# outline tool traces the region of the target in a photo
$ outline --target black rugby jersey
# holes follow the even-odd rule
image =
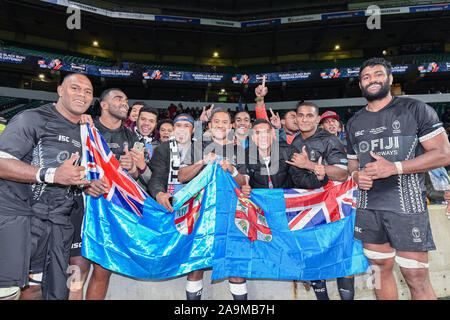
[[[211,139],[206,139],[202,142],[203,150],[203,157],[206,157],[209,153],[213,153],[217,155],[227,159],[230,164],[236,167],[237,171],[241,174],[248,175],[247,161],[246,158],[247,154],[244,148],[240,146],[233,143],[229,143],[225,145],[219,144]]]
[[[383,157],[387,160],[393,162],[413,159],[425,152],[420,143],[436,136],[445,131],[434,109],[421,101],[404,97],[394,97],[389,104],[377,112],[370,112],[364,108],[356,113],[349,121],[347,125],[347,153],[348,159],[358,159],[360,171],[364,168],[366,164],[375,161],[370,154],[370,150]],[[372,187],[369,191],[359,190],[358,195],[357,207],[363,209],[383,210],[406,213],[418,213],[426,211],[426,190],[424,182],[424,173],[414,174],[395,175],[384,179],[375,180]]]
[[[301,154],[303,147],[305,147],[310,161],[317,162],[321,156],[322,158],[322,164],[336,166],[344,170],[347,170],[347,159],[344,147],[337,137],[327,131],[318,128],[316,132],[311,136],[305,139],[301,138],[301,134],[297,135],[291,144],[289,154],[290,160],[295,152]],[[316,176],[312,171],[291,166],[289,170],[292,180],[296,188],[316,189],[321,187],[328,183],[328,176],[326,175],[324,181],[319,181]]]
[[[60,114],[52,103],[37,108],[23,111],[14,117],[0,136],[0,152],[3,156],[15,158],[33,166],[44,167],[58,167],[76,153],[82,154],[80,132],[80,126],[71,122]],[[21,183],[0,179],[0,205],[2,214],[15,214],[19,215],[35,213],[44,215],[62,212],[66,215],[73,204],[73,194],[75,187],[53,184],[37,183],[33,184],[27,183]]]
[[[98,129],[107,143],[109,148],[116,158],[119,161],[121,156],[125,154],[125,146],[128,146],[128,150],[131,150],[133,147],[135,142],[140,141],[137,137],[132,131],[125,127],[123,125],[116,129],[110,129],[106,127],[101,123],[99,119],[95,119],[94,122],[95,127]]]

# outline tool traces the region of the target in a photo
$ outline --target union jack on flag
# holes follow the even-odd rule
[[[356,185],[352,179],[349,179],[343,183],[330,181],[324,187],[312,190],[302,189],[284,189],[284,193],[287,219],[291,231],[309,228],[332,222],[337,221],[350,215],[352,210],[356,208],[355,200],[357,195]]]
[[[137,215],[141,218],[143,217],[143,208],[144,202],[148,195],[123,168],[120,167],[119,162],[113,155],[104,139],[96,128],[90,129],[88,124],[81,127],[81,134],[83,154],[82,160],[82,164],[87,170],[86,176],[91,180],[103,178],[107,185],[108,192],[103,195],[105,199],[122,208]]]

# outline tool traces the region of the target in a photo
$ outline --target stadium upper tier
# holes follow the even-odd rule
[[[179,71],[217,73],[244,74],[254,74],[276,72],[282,72],[317,69],[340,68],[350,68],[360,66],[365,58],[350,58],[348,59],[324,60],[313,60],[295,61],[287,63],[264,65],[251,65],[235,67],[231,66],[219,66],[184,64],[173,64],[150,61],[127,61],[129,68],[148,70]],[[99,67],[117,67],[127,69],[126,64],[109,59],[97,56],[90,56],[76,53],[66,52],[44,48],[12,45],[5,47],[4,51],[17,54],[28,55],[39,57],[46,59],[58,59],[67,63],[71,63],[91,65]],[[433,61],[450,61],[450,53],[434,53],[432,54],[418,54],[391,56],[386,57],[394,64],[418,64]]]

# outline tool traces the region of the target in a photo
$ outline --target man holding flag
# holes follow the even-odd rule
[[[310,102],[303,102],[297,109],[297,122],[300,128],[300,134],[294,140],[291,145],[293,155],[291,161],[286,162],[292,166],[290,170],[295,187],[309,189],[316,189],[326,185],[329,180],[344,182],[348,179],[346,154],[342,145],[336,137],[328,132],[318,128],[318,124],[320,120],[319,110],[318,106]],[[347,277],[338,278],[338,287],[342,300],[352,300],[354,296],[354,279],[351,275]],[[325,280],[311,281],[315,293],[318,300],[329,300]]]
[[[179,179],[178,175],[179,171],[182,167],[192,163],[196,159],[200,158],[199,162],[203,163],[200,144],[198,150],[193,149],[195,146],[193,138],[194,128],[194,119],[188,114],[178,114],[173,121],[174,127],[174,135],[166,142],[157,147],[151,160],[150,164],[153,174],[148,184],[148,189],[153,198],[170,212],[173,212],[172,203],[173,194],[181,189],[185,185]]]
[[[75,164],[81,153],[80,122],[81,116],[91,105],[93,98],[93,90],[91,82],[86,76],[79,74],[68,74],[57,90],[59,98],[56,104],[47,104],[38,108],[24,111],[13,118],[0,136],[0,298],[17,298],[20,289],[32,283],[36,284],[23,291],[23,298],[39,299],[41,286],[43,299],[67,299],[69,291],[66,285],[71,240],[73,235],[73,228],[69,215],[73,205],[77,186],[89,185],[91,181],[83,181],[84,168]]]
[[[223,158],[218,163],[224,171],[230,173],[240,187],[248,184],[247,167],[245,161],[245,150],[240,146],[236,145],[228,140],[228,134],[232,127],[231,121],[231,117],[227,111],[219,109],[215,109],[212,113],[210,121],[210,126],[212,134],[212,141],[203,141],[203,155],[206,155],[204,160],[182,168],[179,173],[179,181],[186,183],[192,180],[204,167],[209,161],[213,161],[220,156]],[[203,287],[203,270],[195,270],[188,275],[186,289],[187,299],[200,299]],[[235,300],[247,300],[247,291],[245,279],[240,277],[230,277],[229,282],[231,292]]]
[[[133,160],[133,155],[142,153],[131,148],[138,139],[133,132],[122,125],[123,120],[126,118],[129,107],[127,97],[122,90],[115,88],[104,90],[100,96],[101,116],[93,121],[95,126],[105,139],[112,153],[119,162],[120,166],[128,171],[134,179],[138,178],[139,174],[138,170]],[[94,269],[86,293],[86,299],[91,300],[103,299],[106,295],[111,272],[94,262]],[[71,265],[78,266],[81,271],[81,280],[72,283],[70,299],[81,299],[83,290],[84,282],[89,272],[91,262],[81,255],[81,246],[72,250]],[[73,243],[81,243],[82,222],[84,215],[84,206],[80,205],[80,209],[73,213],[72,221],[77,228]],[[108,191],[106,182],[103,180],[94,180],[89,187],[85,190],[87,194],[96,197],[100,196]]]

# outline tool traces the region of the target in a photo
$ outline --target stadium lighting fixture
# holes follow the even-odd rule
[[[94,47],[98,47],[99,46],[99,42],[95,40],[92,42],[92,44]]]
[[[337,44],[334,46],[334,50],[340,50],[340,46],[341,45]]]
[[[213,56],[214,58],[218,58],[219,56],[219,52],[215,51],[214,53],[213,51]]]
[[[39,79],[44,80],[45,79],[45,75],[43,74],[39,74],[39,77],[38,75]]]

